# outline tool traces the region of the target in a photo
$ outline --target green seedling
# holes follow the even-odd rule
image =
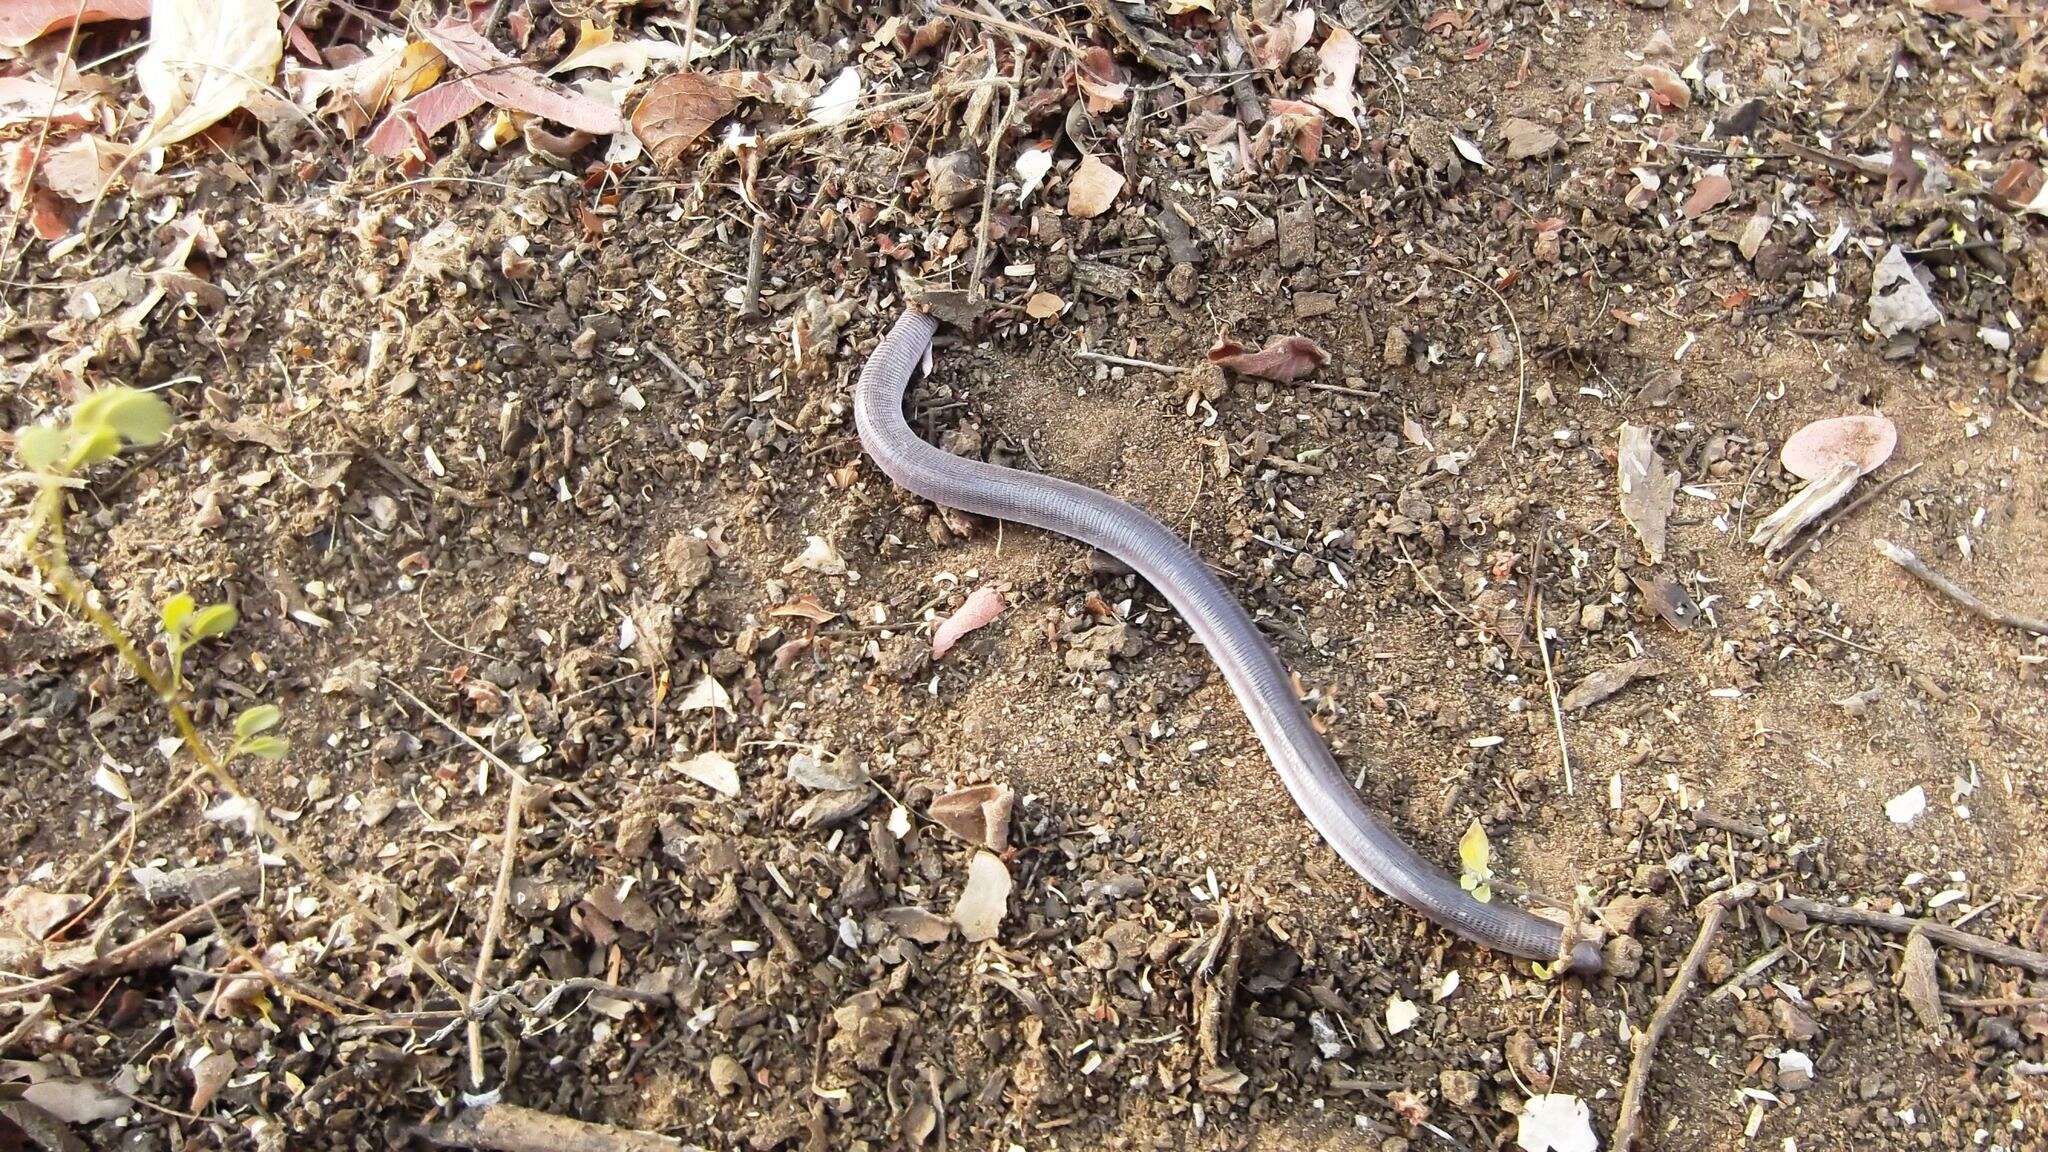
[[[118,386],[95,391],[74,405],[66,421],[41,423],[18,430],[14,439],[17,459],[39,489],[28,519],[24,548],[40,575],[58,591],[67,606],[103,633],[121,660],[160,696],[178,733],[202,765],[218,775],[227,761],[244,755],[276,760],[287,753],[287,743],[273,732],[283,718],[275,705],[261,704],[243,711],[235,720],[233,741],[223,757],[199,734],[183,701],[186,656],[195,646],[227,634],[238,622],[237,610],[230,604],[199,605],[190,594],[177,594],[160,606],[158,614],[166,655],[165,667],[157,668],[116,619],[98,605],[89,588],[70,565],[64,541],[64,491],[83,485],[83,473],[96,465],[118,459],[126,448],[161,443],[173,424],[171,408],[154,393]]]
[[[1493,874],[1490,867],[1491,846],[1486,833],[1478,821],[1474,820],[1461,838],[1458,848],[1462,869],[1460,886],[1481,902],[1491,902]]]

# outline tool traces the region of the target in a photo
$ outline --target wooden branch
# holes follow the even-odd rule
[[[1990,622],[2048,637],[2048,619],[2019,615],[1994,608],[1953,580],[1929,567],[1912,552],[1880,537],[1872,542],[1876,550],[1929,586],[1975,615]]]
[[[1612,1152],[1629,1152],[1643,1127],[1643,1102],[1657,1047],[1670,1027],[1673,1017],[1693,988],[1705,958],[1730,908],[1755,897],[1759,888],[1755,882],[1745,882],[1705,898],[1697,909],[1702,918],[1701,928],[1678,973],[1655,1010],[1647,1027],[1632,1037],[1632,1060],[1611,1145]]]
[[[493,1104],[467,1108],[451,1120],[416,1126],[414,1130],[421,1137],[440,1146],[510,1152],[685,1152],[692,1148],[676,1138],[609,1125],[594,1124],[512,1105]]]
[[[1903,935],[1917,930],[1935,942],[1970,952],[1993,962],[2022,968],[2037,975],[2048,976],[2048,954],[2002,943],[1934,921],[1826,903],[1800,897],[1787,897],[1776,902],[1779,907],[1821,922],[1876,929]]]
[[[37,997],[56,990],[86,976],[122,972],[139,963],[154,947],[189,925],[212,918],[215,908],[229,901],[241,898],[245,894],[238,888],[230,888],[164,922],[131,941],[75,968],[23,984],[0,988],[0,1002]]]

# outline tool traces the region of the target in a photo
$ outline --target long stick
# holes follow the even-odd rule
[[[1903,935],[1917,930],[1938,943],[1973,953],[1993,962],[2023,968],[2037,975],[2048,976],[2048,954],[2006,944],[1960,930],[1940,922],[1826,903],[1800,897],[1787,897],[1776,902],[1782,908],[1822,922],[1877,929]]]
[[[498,874],[483,936],[466,1003],[471,1015],[466,1027],[472,1088],[478,1093],[485,1090],[481,1022],[474,1013],[482,995],[494,951],[504,923],[517,853],[524,783],[520,777],[513,776],[509,790]]]
[[[1706,957],[1730,908],[1757,895],[1758,884],[1746,882],[1706,898],[1700,905],[1702,926],[1678,974],[1660,1002],[1646,1028],[1634,1036],[1632,1043],[1633,1056],[1611,1145],[1612,1152],[1628,1152],[1641,1131],[1643,1120],[1643,1100],[1658,1045],[1666,1034],[1677,1011],[1690,992]]]
[[[2048,619],[2020,615],[1995,608],[1951,579],[1929,567],[1910,550],[1879,537],[1872,542],[1876,550],[1929,586],[1977,616],[1990,622],[2048,637]]]
[[[608,1125],[594,1124],[503,1103],[467,1108],[451,1120],[418,1126],[414,1131],[429,1141],[443,1146],[511,1152],[684,1152],[685,1146],[680,1139]]]

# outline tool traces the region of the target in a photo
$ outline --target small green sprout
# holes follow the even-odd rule
[[[25,545],[38,571],[58,588],[67,602],[111,640],[121,658],[159,693],[173,720],[202,762],[217,770],[221,765],[194,729],[180,696],[185,686],[183,667],[186,654],[197,644],[223,636],[236,626],[239,614],[230,603],[201,605],[189,594],[179,593],[161,605],[158,614],[168,660],[167,675],[161,675],[112,616],[94,605],[91,593],[68,564],[63,539],[64,490],[79,485],[78,472],[118,457],[126,447],[159,444],[174,424],[171,407],[156,394],[126,386],[95,390],[74,405],[67,420],[35,424],[16,431],[14,451],[22,467],[36,477],[41,490],[31,513]],[[275,705],[260,704],[243,711],[235,720],[233,741],[224,760],[245,755],[278,760],[289,750],[285,740],[272,732],[283,718]]]
[[[1482,826],[1475,819],[1459,842],[1459,852],[1462,868],[1460,886],[1482,902],[1490,902],[1492,897],[1491,883],[1494,878],[1490,868],[1490,843]]]
[[[288,752],[288,744],[283,738],[268,733],[282,721],[281,710],[274,705],[260,704],[245,710],[236,717],[234,724],[235,739],[228,751],[228,758],[232,759],[242,755],[249,755],[272,760],[280,759]]]
[[[151,445],[162,441],[173,423],[170,407],[156,394],[131,388],[119,387],[94,391],[74,406],[70,419],[63,424],[47,423],[31,425],[16,432],[16,454],[26,470],[51,477],[67,477],[85,468],[118,456],[124,444]]]
[[[234,606],[224,603],[198,606],[192,595],[181,593],[172,597],[160,607],[159,618],[164,633],[173,687],[183,686],[183,661],[186,652],[198,643],[224,635],[238,623],[238,614]]]

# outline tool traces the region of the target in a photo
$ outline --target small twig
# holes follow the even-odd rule
[[[1767,574],[1771,580],[1780,579],[1808,555],[1817,552],[1822,546],[1830,529],[1867,505],[1895,485],[1920,469],[1922,463],[1917,463],[1877,484],[1845,506],[1830,514],[1813,532],[1803,545],[1793,550],[1770,567]]]
[[[58,62],[56,82],[51,85],[51,96],[41,122],[23,181],[23,193],[19,204],[10,216],[5,236],[0,238],[0,271],[11,266],[14,238],[21,226],[23,215],[31,211],[34,197],[33,180],[43,161],[56,110],[62,99],[66,68],[71,68],[88,0],[79,0]]]
[[[745,296],[740,315],[746,319],[756,319],[762,315],[761,290],[764,269],[766,221],[764,215],[756,213],[749,238],[748,259],[745,282]]]
[[[941,3],[934,6],[934,10],[943,14],[996,28],[1012,35],[1027,38],[1051,48],[1078,55],[1078,48],[1072,41],[1064,40],[1031,26],[1003,18],[976,12],[948,3]]]
[[[1527,360],[1523,336],[1515,313],[1501,292],[1488,282],[1452,264],[1444,263],[1445,268],[1486,290],[1499,303],[1506,315],[1515,338],[1518,378],[1518,389],[1514,422],[1510,442],[1510,453],[1518,448],[1527,391]]]
[[[845,120],[834,123],[815,122],[782,130],[762,138],[758,152],[763,156],[780,147],[804,141],[813,137],[848,129],[944,99],[967,94],[980,89],[1010,83],[1003,76],[968,82],[935,86],[924,91],[882,102],[857,112]]]
[[[2020,615],[1995,608],[1951,579],[1929,567],[1912,552],[1880,537],[1872,542],[1876,550],[1929,586],[1972,613],[1990,622],[2048,637],[2048,619]]]
[[[479,952],[465,1006],[473,1012],[483,992],[492,958],[505,918],[516,859],[525,785],[519,777],[513,775],[508,795],[498,874]],[[472,1089],[477,1092],[485,1091],[481,1020],[473,1017],[466,1026]]]
[[[1640,1133],[1643,1123],[1643,1100],[1654,1061],[1655,1050],[1670,1027],[1676,1012],[1692,990],[1707,954],[1730,908],[1757,895],[1758,885],[1754,882],[1745,882],[1705,898],[1697,908],[1703,920],[1699,932],[1680,969],[1655,1010],[1647,1026],[1633,1037],[1631,1065],[1611,1143],[1612,1152],[1628,1152]]]
[[[525,776],[500,756],[478,741],[465,730],[401,684],[386,676],[385,683],[406,697],[449,732],[484,757],[509,777],[522,783],[527,783]]]
[[[2025,419],[2037,427],[2048,431],[2048,420],[2030,410],[2020,403],[2017,398],[2008,396],[2008,404]]]
[[[217,906],[245,895],[239,888],[232,888],[175,916],[131,941],[73,969],[22,984],[0,988],[0,1002],[37,997],[64,987],[88,975],[121,971],[154,945],[193,923],[210,919]]]
[[[1022,60],[1021,55],[1013,65],[1008,90],[1010,99],[993,133],[987,150],[983,180],[983,189],[978,222],[974,261],[971,269],[968,288],[969,299],[975,301],[984,300],[982,282],[991,238],[993,198],[1002,145],[1021,102],[1021,95],[1017,86],[1021,79]]]
[[[467,1108],[450,1120],[414,1126],[415,1134],[435,1144],[450,1147],[493,1150],[497,1152],[683,1152],[686,1146],[680,1139],[609,1125],[601,1125],[505,1104],[490,1104]]]
[[[1960,930],[1940,922],[1826,903],[1800,897],[1787,897],[1777,902],[1780,907],[1823,922],[1878,929],[1902,935],[1918,930],[1935,942],[1967,951],[1996,963],[2023,968],[2037,975],[2048,975],[2048,954],[2006,944]]]
[[[1084,350],[1073,352],[1075,358],[1112,365],[1153,370],[1173,374],[1183,373],[1187,369],[1177,366],[1151,361]]]
[[[1544,632],[1542,596],[1536,596],[1534,611],[1536,635],[1544,669],[1547,689],[1559,748],[1568,795],[1575,795],[1575,786],[1560,704],[1560,699]]]

